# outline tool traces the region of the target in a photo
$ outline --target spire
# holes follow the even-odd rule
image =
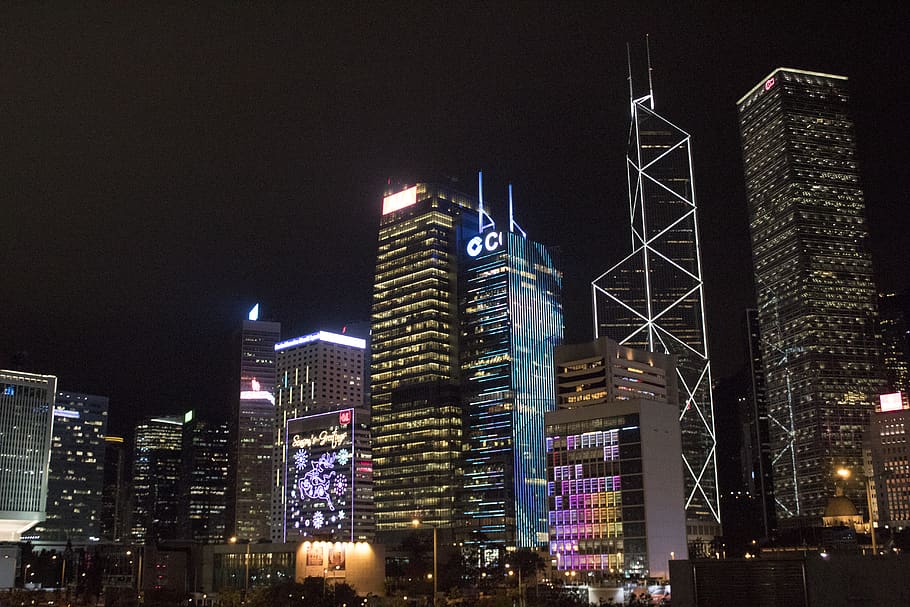
[[[489,214],[484,210],[483,199],[482,176],[482,171],[478,171],[478,230],[481,234],[488,228],[495,228],[495,223]]]
[[[650,103],[650,107],[653,111],[655,105],[654,100],[653,88],[652,79],[652,68],[650,55],[649,36],[650,35],[646,34],[646,48],[648,67],[648,79],[649,89]]]
[[[514,220],[513,209],[512,183],[510,183],[508,187],[509,197],[509,231],[514,232],[517,228],[517,231],[521,233],[522,237],[527,238],[526,233]]]

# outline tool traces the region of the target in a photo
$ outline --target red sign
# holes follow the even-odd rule
[[[764,85],[764,89],[765,91],[769,90],[774,86],[776,81],[774,77],[773,76],[767,80]]]
[[[347,425],[351,423],[352,417],[352,410],[344,410],[339,412],[339,425]]]

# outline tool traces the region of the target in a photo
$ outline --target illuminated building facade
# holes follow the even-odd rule
[[[28,535],[31,541],[64,544],[70,539],[75,545],[101,539],[102,503],[105,441],[108,413],[108,397],[60,391],[55,398],[53,433],[49,474],[46,520],[35,527]]]
[[[374,479],[377,531],[409,528],[414,517],[438,526],[450,526],[454,516],[456,495],[461,481],[462,415],[459,392],[458,311],[458,264],[463,220],[475,217],[476,202],[467,196],[437,185],[420,184],[384,198],[379,233],[371,318],[371,403]]]
[[[684,491],[678,409],[673,403],[633,399],[593,404],[570,409],[560,409],[546,415],[547,490],[549,503],[549,549],[558,571],[576,572],[590,582],[615,581],[624,576],[667,578],[669,560],[687,558],[686,514],[681,506]],[[559,365],[560,372],[571,374],[575,366],[584,367],[587,363]]]
[[[872,413],[866,439],[870,451],[872,472],[870,487],[874,499],[873,504],[875,522],[879,528],[886,527],[896,530],[901,530],[910,527],[910,439],[910,408],[905,407],[906,397],[898,392],[882,396],[879,407]]]
[[[286,427],[286,449],[285,492],[282,542],[306,541],[349,542],[371,540],[375,527],[369,458],[369,429],[360,407],[333,410],[288,420]]]
[[[760,326],[765,375],[775,499],[779,524],[788,526],[816,520],[824,510],[835,470],[843,466],[862,474],[862,430],[884,385],[880,348],[875,337],[877,316],[871,257],[864,243],[867,238],[853,124],[848,111],[847,78],[779,67],[738,101]]]
[[[679,392],[673,356],[626,347],[602,336],[591,342],[558,346],[554,352],[558,410],[546,415],[546,437],[549,549],[560,571],[586,572],[599,581],[628,574],[666,577],[666,560],[687,555],[686,513],[683,508],[683,466],[678,415]]]
[[[769,424],[761,344],[761,335],[758,320],[758,311],[754,308],[750,308],[745,311],[744,321],[748,354],[749,390],[741,406],[741,419],[744,426],[744,441],[742,457],[745,485],[751,495],[757,498],[761,513],[764,537],[770,537],[771,530],[776,528],[771,457],[771,451],[769,439]]]
[[[910,333],[907,325],[905,313],[901,304],[901,298],[894,293],[879,293],[878,300],[878,308],[880,315],[880,329],[882,337],[882,350],[885,373],[888,387],[894,391],[900,391],[903,395],[906,404],[910,405],[906,400],[910,387]]]
[[[53,418],[52,414],[56,388],[56,377],[9,370],[0,370],[0,456],[4,464],[0,467],[0,541],[19,541],[22,533],[44,519],[48,487],[48,471],[50,456]]]
[[[366,427],[369,422],[368,411],[364,406],[364,361],[366,344],[365,339],[324,331],[314,333],[275,344],[277,371],[276,402],[276,423],[273,458],[275,486],[272,493],[272,541],[284,541],[286,504],[285,476],[288,469],[286,437],[289,420],[305,417],[310,414],[356,408],[358,422]],[[360,441],[356,464],[358,489],[362,503],[358,504],[357,512],[360,519],[358,533],[372,537],[372,526],[376,525],[372,501],[372,466],[369,436],[357,436]]]
[[[182,434],[182,468],[180,476],[180,498],[179,537],[201,543],[221,543],[227,540],[228,467],[230,436],[229,424],[226,420],[214,422],[198,418],[195,411],[185,413]]]
[[[243,321],[240,333],[239,356],[239,401],[233,413],[232,432],[228,512],[228,534],[241,539],[254,541],[270,538],[272,491],[274,485],[272,459],[275,428],[275,405],[276,361],[274,345],[280,340],[280,323],[259,320],[259,304],[250,311],[248,320]]]
[[[133,486],[133,507],[130,534],[132,540],[139,543],[155,543],[162,540],[178,539],[179,495],[179,478],[181,470],[182,417],[156,417],[143,420],[136,426],[132,480]]]
[[[719,534],[720,516],[710,358],[707,347],[691,143],[689,134],[654,111],[653,94],[631,100],[632,119],[627,157],[632,251],[627,257],[592,282],[595,334],[613,339],[623,345],[675,356],[679,390],[680,422],[686,493],[684,502],[689,518],[703,527],[712,525]]]
[[[561,276],[545,247],[528,239],[519,231],[500,232],[494,229],[478,234],[467,241],[464,253],[461,322],[462,390],[467,448],[464,457],[464,491],[459,509],[465,520],[466,542],[529,548],[543,545],[547,530],[546,521],[544,414],[555,409],[553,377],[553,351],[563,338],[563,317],[561,303]]]

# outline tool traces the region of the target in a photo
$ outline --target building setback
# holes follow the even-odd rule
[[[257,541],[270,538],[272,490],[274,483],[272,479],[272,460],[275,425],[275,392],[276,374],[274,345],[280,340],[280,323],[259,320],[259,304],[250,311],[248,320],[243,321],[239,336],[237,377],[239,382],[239,399],[232,413],[228,515],[228,534],[243,540]]]
[[[0,456],[4,464],[0,467],[0,541],[19,541],[22,533],[44,519],[48,485],[48,472],[51,444],[53,402],[56,391],[56,377],[16,371],[0,370]]]
[[[78,545],[101,539],[102,501],[104,474],[105,435],[108,415],[108,397],[60,391],[55,395],[54,422],[48,488],[47,518],[28,535],[30,539],[43,543],[65,543],[69,540]]]
[[[521,229],[513,225],[513,232],[498,231],[493,227],[468,239],[463,254],[460,325],[464,419],[466,423],[463,492],[458,514],[463,517],[463,541],[476,544],[535,548],[544,543],[547,530],[546,519],[544,414],[555,409],[553,350],[563,339],[563,318],[561,302],[562,277],[545,246],[527,239]]]
[[[463,219],[476,217],[476,203],[472,198],[440,186],[420,184],[384,198],[380,224],[371,318],[371,404],[374,478],[377,530],[405,529],[417,518],[434,525],[450,526],[454,518],[456,495],[461,482],[462,418],[459,393],[458,310],[458,263]]]
[[[778,67],[737,102],[741,134],[765,377],[775,501],[780,525],[796,525],[816,520],[823,512],[837,468],[848,467],[862,479],[862,435],[874,402],[885,385],[876,333],[877,314],[871,257],[865,245],[867,237],[853,123],[849,115],[846,77]],[[864,507],[865,499],[853,499]]]
[[[286,444],[289,420],[345,409],[354,409],[356,420],[353,424],[353,452],[348,445],[348,452],[354,461],[355,474],[353,503],[356,516],[356,529],[345,537],[334,538],[341,541],[371,540],[375,529],[375,515],[372,494],[372,463],[369,432],[369,412],[364,406],[364,360],[366,341],[362,339],[326,331],[314,333],[275,344],[277,371],[276,402],[276,421],[273,456],[275,485],[272,492],[272,540],[278,542],[285,541],[288,496],[287,477],[288,470],[297,471],[296,462],[287,454],[297,452]]]

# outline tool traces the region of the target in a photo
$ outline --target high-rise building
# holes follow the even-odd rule
[[[371,319],[371,404],[375,499],[378,531],[407,528],[415,517],[439,527],[452,525],[456,495],[461,481],[462,417],[459,394],[458,309],[458,264],[463,220],[476,218],[476,202],[471,198],[441,186],[421,184],[384,197],[380,225]]]
[[[459,525],[463,540],[487,551],[496,546],[534,548],[545,544],[547,531],[546,516],[544,414],[555,409],[553,350],[563,339],[563,318],[561,302],[562,277],[545,246],[529,240],[513,221],[509,231],[497,231],[491,221],[490,228],[469,238],[462,253],[460,330],[461,334],[462,398],[465,423],[465,441],[463,493],[458,506],[464,525]]]
[[[19,541],[22,533],[44,519],[48,487],[48,476],[53,418],[52,414],[56,387],[56,377],[9,370],[0,370],[0,458],[4,462],[0,469],[0,541]]]
[[[887,383],[890,390],[902,392],[905,399],[910,391],[910,348],[910,333],[902,303],[902,298],[894,293],[878,293],[878,307],[880,315],[880,327],[882,338],[882,346],[883,360]]]
[[[363,408],[334,409],[288,420],[286,427],[287,463],[283,472],[285,496],[281,542],[312,540],[335,542],[372,541],[375,529],[375,519],[373,506],[369,432],[367,419],[357,419],[365,414]]]
[[[869,450],[872,475],[866,479],[874,512],[872,520],[880,528],[886,527],[898,531],[910,527],[910,439],[910,409],[905,406],[906,399],[899,392],[880,396],[880,404],[872,414],[865,440]],[[857,503],[862,496],[857,495],[853,502]]]
[[[213,422],[199,418],[194,410],[190,410],[184,415],[182,434],[182,467],[180,478],[179,538],[202,543],[224,543],[227,539],[227,508],[228,494],[229,424],[227,420]]]
[[[104,476],[101,512],[101,536],[103,540],[112,541],[120,541],[129,536],[130,504],[130,492],[126,477],[128,465],[125,439],[119,436],[105,435]]]
[[[274,486],[272,493],[272,541],[284,541],[286,526],[286,474],[289,469],[288,447],[285,441],[289,421],[315,414],[352,408],[356,409],[357,422],[353,427],[365,429],[369,423],[368,411],[364,406],[364,364],[365,340],[344,334],[321,331],[282,342],[275,345],[277,372],[275,437],[273,443]],[[371,538],[375,522],[372,500],[372,469],[368,431],[356,438],[360,442],[359,459],[355,466],[358,471],[357,493],[353,499],[359,502],[355,509],[359,518],[357,535]],[[347,453],[354,457],[349,445]]]
[[[561,346],[556,349],[556,385],[559,409],[546,415],[547,492],[549,504],[549,550],[558,571],[579,573],[583,580],[615,584],[627,575],[668,578],[668,560],[687,558],[687,516],[683,507],[684,487],[675,357],[629,348],[603,337],[593,342]]]
[[[155,543],[159,541],[177,539],[179,535],[178,529],[182,434],[182,417],[154,417],[142,421],[136,425],[133,459],[132,488],[133,498],[132,519],[130,525],[131,540],[141,543]]]
[[[108,397],[59,391],[55,400],[53,434],[49,474],[46,520],[34,527],[29,538],[41,543],[66,543],[83,544],[101,539],[102,499],[104,476],[105,435],[108,415]]]
[[[766,387],[775,501],[779,523],[788,526],[816,520],[825,507],[837,468],[853,469],[859,478],[862,468],[862,434],[869,414],[884,385],[880,351],[876,338],[876,297],[871,258],[865,244],[867,237],[853,123],[849,115],[847,79],[841,76],[778,67],[737,102],[741,133]]]
[[[239,363],[237,376],[239,380],[239,399],[232,416],[232,437],[228,513],[229,534],[238,538],[253,541],[270,537],[272,490],[274,483],[272,479],[272,459],[275,422],[275,392],[276,374],[274,345],[280,340],[280,323],[259,320],[259,304],[250,311],[248,319],[243,322],[239,336]]]
[[[748,357],[748,364],[749,389],[742,405],[741,418],[744,428],[743,464],[745,468],[745,485],[750,494],[756,499],[761,512],[763,537],[769,537],[771,530],[775,528],[775,515],[771,453],[769,438],[769,425],[759,323],[757,309],[750,308],[745,311],[744,319]]]
[[[686,494],[684,502],[688,516],[700,528],[712,522],[719,534],[720,517],[713,402],[711,390],[711,368],[707,345],[697,215],[690,135],[654,110],[653,94],[631,100],[631,124],[626,163],[628,176],[632,250],[627,257],[592,282],[595,335],[609,337],[627,346],[676,356],[680,395],[680,415]]]

